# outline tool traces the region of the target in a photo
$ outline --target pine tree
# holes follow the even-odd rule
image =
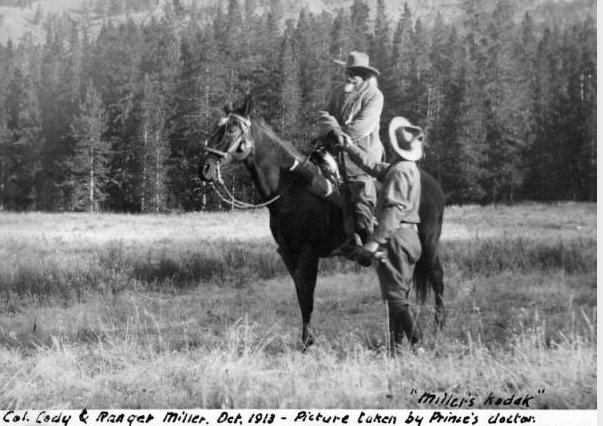
[[[251,82],[257,103],[255,110],[258,114],[268,117],[278,116],[280,110],[280,83],[278,76],[280,65],[280,59],[279,54],[281,39],[278,20],[278,4],[271,4],[275,9],[268,12],[261,21],[261,25],[257,28],[255,40],[256,48],[254,55],[256,59],[257,66],[253,69],[253,75],[248,77]]]
[[[563,182],[564,178],[559,167],[563,157],[559,132],[560,112],[556,109],[560,102],[558,91],[563,85],[561,80],[560,47],[558,28],[550,28],[546,27],[537,47],[536,59],[534,109],[535,117],[534,142],[530,154],[530,187],[535,199],[556,199],[564,186]]]
[[[345,61],[349,51],[353,50],[351,47],[351,23],[349,15],[342,9],[340,9],[334,19],[330,35],[331,44],[330,47],[330,53],[332,58],[335,59]],[[338,77],[340,76],[338,72]]]
[[[407,3],[404,4],[404,10],[398,20],[393,38],[392,47],[392,57],[390,65],[389,78],[392,83],[392,87],[389,96],[385,97],[384,111],[386,116],[408,115],[409,111],[408,100],[411,87],[411,65],[412,35],[414,30],[413,25],[412,13]]]
[[[225,38],[226,38],[224,42],[225,46],[225,53],[234,63],[240,60],[242,55],[245,53],[242,49],[245,35],[244,31],[244,24],[242,11],[240,6],[238,0],[229,0],[228,3]]]
[[[465,51],[458,33],[453,28],[447,40],[445,49],[450,66],[444,76],[443,95],[441,101],[441,108],[438,120],[433,127],[433,131],[428,134],[429,140],[426,149],[426,163],[431,166],[430,170],[436,175],[446,193],[451,194],[450,203],[462,201],[461,193],[456,190],[463,187],[462,174],[460,167],[463,143],[462,134],[463,114],[467,87],[466,76]]]
[[[139,157],[141,161],[141,183],[140,200],[142,212],[161,212],[167,207],[167,162],[169,155],[169,147],[167,138],[166,119],[167,108],[165,99],[156,83],[151,81],[148,74],[145,73],[140,110],[140,148]]]
[[[124,121],[131,106],[131,99],[135,88],[142,56],[145,52],[141,35],[135,24],[131,21],[116,28],[110,20],[101,30],[91,50],[90,62],[87,69],[88,73],[87,78],[92,80],[96,89],[102,96],[108,116],[108,121],[111,125],[108,130],[111,135],[120,133],[121,129],[119,127]],[[156,72],[164,62],[160,62],[147,56],[147,66]]]
[[[579,143],[577,150],[578,171],[580,179],[580,199],[592,201],[597,201],[597,100],[596,91],[597,77],[596,44],[596,21],[589,15],[579,28],[578,41],[580,55],[578,72],[575,77],[577,81],[575,98],[578,106],[577,111],[577,129],[579,136]]]
[[[244,8],[245,12],[245,20],[248,24],[249,23],[253,21],[255,17],[255,11],[257,4],[256,0],[245,0],[245,4]]]
[[[198,33],[196,42],[198,47],[199,63],[197,70],[198,74],[196,83],[198,96],[197,100],[197,113],[201,122],[204,127],[210,127],[215,119],[215,108],[222,106],[227,98],[229,89],[229,80],[230,76],[228,70],[223,65],[226,60],[222,52],[217,48],[217,44],[214,36],[215,32],[210,28]]]
[[[44,136],[44,144],[41,151],[40,176],[38,188],[38,193],[43,195],[41,203],[45,211],[57,208],[55,202],[64,203],[63,195],[56,187],[62,183],[62,169],[59,164],[69,153],[70,146],[65,143],[65,137],[69,130],[70,115],[73,111],[69,110],[65,102],[65,96],[60,83],[64,74],[63,69],[67,59],[67,53],[64,41],[55,30],[55,26],[49,26],[47,30],[47,41],[43,47],[43,58],[41,64],[41,79],[38,92],[40,105],[42,132]]]
[[[182,141],[173,154],[176,161],[180,161],[180,167],[173,167],[170,171],[170,180],[172,184],[172,192],[180,195],[179,200],[192,208],[193,206],[187,203],[193,203],[198,196],[202,202],[202,209],[215,209],[220,206],[219,201],[212,198],[209,187],[205,185],[200,187],[201,191],[193,192],[196,188],[190,184],[190,176],[196,175],[196,167],[203,141],[208,139],[212,130],[221,114],[221,109],[228,95],[228,70],[222,66],[224,60],[214,37],[215,31],[210,27],[198,31],[194,44],[197,46],[198,61],[194,88],[191,93],[193,100],[188,138]]]
[[[397,84],[391,58],[392,44],[390,37],[389,21],[388,19],[384,0],[378,0],[377,3],[374,32],[370,42],[370,48],[369,52],[371,65],[380,71],[379,85],[382,92],[388,96],[394,91]],[[395,112],[386,109],[382,114],[381,120],[385,127],[391,118],[396,115]]]
[[[79,34],[79,27],[74,23],[69,41],[68,53],[67,59],[64,64],[63,79],[59,84],[64,88],[64,95],[69,102],[69,103],[73,104],[80,99],[82,88],[82,81],[84,50]]]
[[[487,130],[485,126],[486,116],[480,103],[476,101],[480,95],[475,85],[467,84],[468,89],[461,104],[461,113],[459,117],[459,133],[456,141],[454,154],[456,159],[455,167],[458,171],[456,181],[454,198],[458,201],[465,202],[481,202],[488,195],[483,183],[487,176],[485,166],[487,151]]]
[[[110,16],[116,16],[122,14],[124,11],[124,5],[122,1],[123,0],[110,0],[109,3],[107,12],[109,17]]]
[[[282,0],[269,0],[269,9],[273,19],[277,26],[280,26],[281,21],[284,19],[285,13],[285,8]]]
[[[297,40],[299,49],[300,83],[302,98],[302,107],[303,121],[301,125],[305,132],[304,137],[308,143],[316,111],[323,109],[331,89],[333,64],[329,54],[331,46],[327,39],[333,22],[323,16],[317,17],[302,9],[297,23],[295,40]]]
[[[427,79],[429,87],[428,92],[427,119],[429,124],[439,122],[442,107],[441,102],[443,96],[446,90],[446,85],[449,81],[453,68],[453,53],[448,50],[449,33],[445,25],[442,15],[438,13],[431,31],[429,54],[429,67]]]
[[[7,127],[6,118],[4,114],[0,114],[0,211],[4,211],[6,207],[11,207],[12,202],[8,188],[11,184],[13,167],[12,150],[13,146],[13,137],[10,130]]]
[[[525,174],[524,158],[526,150],[523,137],[519,130],[524,127],[524,117],[521,113],[522,95],[525,91],[517,91],[519,80],[515,72],[517,66],[514,60],[513,47],[514,49],[513,36],[517,33],[513,21],[514,12],[510,0],[498,0],[487,29],[488,49],[486,70],[484,74],[485,84],[483,92],[485,101],[488,150],[488,158],[485,164],[488,174],[487,191],[492,202],[502,198],[512,200],[516,192],[523,182]]]
[[[538,44],[535,26],[531,15],[526,12],[520,25],[521,29],[517,38],[515,48],[516,78],[517,89],[514,94],[519,98],[520,108],[520,113],[523,117],[522,123],[523,127],[519,129],[520,135],[526,146],[524,154],[525,176],[521,196],[525,197],[529,193],[539,191],[532,188],[533,180],[533,173],[535,169],[534,158],[534,142],[536,138],[538,121],[538,89],[540,76],[537,75],[537,54]]]
[[[282,49],[281,58],[282,76],[281,99],[282,110],[280,127],[283,133],[283,137],[295,140],[298,136],[299,130],[298,126],[302,121],[301,111],[302,103],[302,97],[300,85],[300,66],[299,59],[295,50],[295,44],[291,36],[292,34],[284,38]],[[294,31],[290,29],[290,34]]]
[[[467,55],[466,61],[464,98],[461,105],[461,109],[458,144],[458,168],[461,174],[460,181],[456,188],[460,200],[473,202],[482,201],[487,194],[485,187],[487,176],[486,162],[487,158],[487,142],[488,130],[486,126],[487,113],[484,92],[486,84],[487,60],[487,46],[485,30],[487,11],[485,0],[464,0],[463,5],[466,18],[464,24]]]
[[[172,6],[176,17],[180,19],[183,19],[185,15],[186,11],[185,5],[182,2],[182,0],[172,0]]]
[[[427,113],[424,121],[428,146],[426,146],[424,160],[430,170],[434,171],[437,178],[441,181],[443,164],[446,160],[444,153],[450,140],[449,129],[443,125],[445,113],[443,109],[446,94],[449,92],[455,70],[454,51],[450,49],[450,38],[442,16],[438,14],[431,32],[429,54],[430,66],[426,77],[428,98],[427,103]]]
[[[175,33],[172,22],[165,21],[159,22],[152,20],[143,28],[142,35],[143,50],[140,62],[140,72],[149,74],[154,80],[159,81],[162,85],[162,90],[167,91],[171,89],[178,70],[180,51],[180,45]]]
[[[594,181],[593,177],[596,155],[596,146],[594,141],[596,137],[596,122],[595,117],[596,105],[594,100],[592,79],[596,65],[594,58],[594,26],[591,19],[564,29],[561,42],[560,69],[558,76],[561,84],[555,88],[557,101],[554,106],[555,115],[558,117],[556,133],[560,157],[556,159],[558,168],[561,172],[562,178],[558,191],[566,198],[576,200],[594,198]],[[585,43],[590,37],[591,43]]]
[[[138,207],[134,182],[136,160],[132,142],[136,127],[131,116],[135,106],[135,97],[139,87],[139,76],[143,55],[148,55],[142,32],[133,21],[130,20],[116,28],[111,22],[102,29],[93,47],[89,77],[102,98],[107,116],[106,140],[111,143],[111,149],[116,154],[111,156],[110,173],[111,179],[107,188],[108,195],[105,204],[106,208],[124,211],[136,211]],[[156,67],[151,63],[152,71],[157,71]],[[162,76],[169,71],[161,71]]]
[[[379,70],[386,76],[390,66],[390,53],[392,48],[390,38],[389,22],[385,5],[385,0],[377,0],[377,7],[376,11],[374,33],[371,39],[369,54],[372,66]]]
[[[72,175],[73,194],[73,203],[72,208],[76,210],[85,210],[91,212],[98,212],[107,194],[106,189],[109,178],[109,169],[108,165],[111,152],[110,143],[104,139],[104,133],[107,127],[107,118],[101,96],[90,82],[87,88],[84,102],[80,105],[80,113],[75,119],[71,127],[73,135],[77,142],[74,151],[73,157],[68,163],[69,168]]]
[[[96,0],[92,3],[94,4],[93,8],[93,12],[98,15],[104,18],[107,14],[107,5],[105,1],[106,0]]]
[[[429,90],[429,86],[431,82],[429,55],[429,34],[421,20],[417,20],[415,24],[415,30],[411,38],[413,47],[411,55],[412,69],[412,78],[415,83],[411,85],[412,90],[416,105],[417,122],[424,124],[428,113],[428,109],[430,105]]]
[[[39,98],[36,88],[36,76],[37,72],[34,67],[15,69],[8,87],[7,100],[8,106],[7,110],[6,127],[12,139],[8,145],[8,156],[10,160],[7,165],[7,173],[10,177],[5,187],[5,192],[11,200],[10,207],[16,209],[38,209],[43,207],[41,202],[39,190],[41,165],[41,153],[44,142],[42,131],[41,114]],[[28,54],[27,61],[30,66],[41,63],[36,57],[32,46],[28,44],[26,49],[32,49]]]
[[[352,27],[349,14],[342,9],[341,8],[333,21],[332,27],[330,33],[330,37],[331,43],[329,48],[330,58],[341,61],[346,61],[348,53],[353,50],[352,45],[352,34],[351,36]],[[340,68],[332,66],[328,68],[331,70],[330,77],[331,87],[335,87],[342,83],[342,72]]]
[[[221,52],[225,52],[227,49],[226,45],[226,41],[228,37],[226,33],[227,23],[228,18],[225,14],[223,10],[222,0],[219,0],[217,4],[216,10],[215,14],[213,18],[213,29],[214,33],[213,35],[218,47]]]
[[[368,52],[369,48],[369,42],[370,28],[369,24],[370,14],[370,7],[362,0],[354,0],[354,1],[351,7],[351,14],[352,32],[351,30],[352,40],[351,45],[353,50],[365,52]]]

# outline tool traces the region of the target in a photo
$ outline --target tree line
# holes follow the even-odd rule
[[[462,18],[449,23],[439,14],[433,22],[421,22],[406,4],[399,16],[389,16],[383,0],[377,0],[374,10],[363,0],[335,13],[313,14],[303,9],[295,19],[286,19],[282,0],[266,0],[261,15],[254,0],[228,0],[209,10],[175,0],[164,7],[162,18],[139,22],[129,18],[118,23],[107,19],[96,33],[91,19],[49,15],[42,19],[47,38],[40,44],[29,33],[17,42],[0,46],[0,210],[161,212],[224,208],[219,199],[196,178],[196,168],[203,143],[220,117],[223,105],[250,90],[256,100],[256,114],[263,116],[281,136],[306,153],[311,147],[314,113],[324,107],[329,91],[342,80],[342,71],[331,59],[345,59],[352,49],[368,52],[372,65],[381,71],[379,83],[385,97],[382,130],[393,116],[402,115],[426,129],[426,155],[420,164],[440,181],[450,203],[499,202],[518,200],[596,200],[596,21],[590,16],[570,21],[540,22],[527,12],[518,20],[511,0],[462,0]],[[236,167],[228,172],[228,184],[239,198],[253,202],[257,196],[243,171]]]

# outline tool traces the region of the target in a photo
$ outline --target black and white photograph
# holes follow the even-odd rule
[[[596,425],[597,392],[597,0],[0,0],[0,425],[8,425],[306,425],[383,424],[440,425],[465,424]]]

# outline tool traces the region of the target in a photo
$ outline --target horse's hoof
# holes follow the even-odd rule
[[[445,325],[445,321],[443,319],[439,319],[437,320],[436,321],[436,331],[440,331],[439,332],[443,331]]]
[[[315,342],[313,338],[307,338],[309,339],[305,339],[301,342],[301,346],[300,349],[302,353],[305,353],[310,347],[314,345]]]

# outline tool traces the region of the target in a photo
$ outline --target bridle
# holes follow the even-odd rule
[[[228,122],[231,118],[235,118],[238,121],[241,128],[241,132],[237,137],[230,145],[226,151],[223,151],[215,148],[204,146],[203,151],[211,153],[222,159],[226,158],[230,154],[234,154],[242,142],[246,141],[249,146],[253,147],[253,140],[250,133],[251,125],[251,121],[247,118],[237,114],[231,113],[220,121],[220,126],[226,126]],[[228,136],[227,127],[224,128],[224,133],[221,139],[215,146],[219,146],[223,144],[227,136]]]
[[[278,200],[288,187],[266,202],[258,204],[252,204],[237,199],[228,189],[222,177],[220,167],[220,163],[231,155],[237,157],[241,160],[252,154],[255,144],[251,134],[251,121],[247,118],[235,113],[231,113],[220,121],[220,127],[224,126],[224,133],[221,139],[215,146],[222,146],[228,136],[228,122],[233,118],[237,120],[241,128],[241,132],[225,151],[207,146],[203,147],[203,152],[215,155],[217,158],[216,162],[217,174],[215,181],[210,182],[211,187],[220,199],[235,208],[242,209],[252,209],[265,207]],[[242,156],[237,153],[242,143],[245,143],[245,151]]]

